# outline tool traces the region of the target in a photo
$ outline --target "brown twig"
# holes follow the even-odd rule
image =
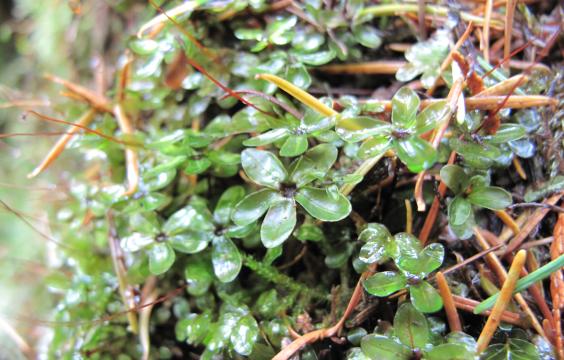
[[[564,307],[564,277],[562,269],[561,269],[551,274],[550,281],[550,291],[552,299],[552,308],[553,322],[552,327],[554,331],[553,342],[557,355],[560,360],[564,359],[564,348],[562,334],[561,312]],[[558,219],[554,228],[554,240],[551,246],[550,251],[551,259],[553,260],[564,254],[564,214],[559,214]]]
[[[487,321],[477,341],[477,352],[479,353],[483,352],[488,345],[501,320],[501,316],[503,312],[512,298],[512,294],[522,268],[525,263],[527,251],[523,250],[520,250],[515,257],[514,261],[513,261],[506,279],[503,284],[499,297],[495,304]]]
[[[376,61],[348,64],[335,64],[323,66],[316,69],[320,71],[332,74],[384,74],[393,75],[402,67],[406,65],[406,61],[390,60],[379,60],[381,61]]]
[[[443,301],[446,314],[449,325],[450,331],[453,332],[462,331],[462,328],[454,300],[448,284],[442,272],[438,271],[435,277],[437,281],[439,292]]]
[[[464,311],[473,313],[474,308],[480,303],[474,300],[468,299],[457,295],[453,295],[453,299],[455,304],[457,308]],[[521,318],[518,314],[508,311],[504,311],[502,314],[501,320],[508,323],[522,327],[526,327]],[[492,312],[489,310],[479,314],[485,316],[489,316]]]
[[[110,101],[105,96],[100,95],[95,92],[80,85],[73,83],[69,81],[50,74],[46,74],[45,78],[59,84],[65,86],[68,90],[77,95],[92,106],[98,110],[111,113],[112,109]]]

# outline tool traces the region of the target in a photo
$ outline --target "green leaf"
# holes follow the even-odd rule
[[[320,220],[332,222],[342,220],[350,214],[352,207],[347,197],[346,197],[339,192],[331,193],[324,189],[309,187],[306,187],[299,189],[295,196],[296,201],[312,216]]]
[[[502,188],[488,186],[484,187],[472,189],[471,193],[467,197],[468,201],[474,205],[493,210],[500,210],[504,209],[512,204],[512,199],[511,194]]]
[[[210,231],[214,230],[213,219],[211,214],[205,205],[192,203],[179,210],[169,217],[169,218],[165,223],[162,228],[165,233],[170,236],[183,232],[186,230],[197,231]]]
[[[359,117],[354,117],[339,119],[336,126],[336,133],[344,140],[352,143],[364,140],[372,136],[378,135],[383,136],[387,136],[391,133],[392,127],[389,123],[364,116],[357,116]]]
[[[437,151],[432,147],[430,143],[415,136],[404,140],[394,140],[394,145],[397,155],[400,159],[408,168],[411,172],[418,173],[424,170],[426,170],[433,166],[437,160]]]
[[[524,360],[541,359],[536,348],[533,344],[521,339],[509,339],[507,343],[503,344],[494,344],[489,346],[481,355],[480,360]]]
[[[213,215],[215,222],[222,225],[227,225],[230,221],[232,213],[235,207],[245,196],[245,189],[241,186],[232,186],[225,191],[221,196],[218,201],[215,208]]]
[[[485,140],[493,144],[504,144],[510,141],[514,141],[522,138],[527,135],[525,127],[521,125],[509,123],[501,124],[499,128],[494,135],[486,137]]]
[[[259,328],[257,323],[253,316],[249,315],[244,315],[246,316],[241,317],[235,325],[231,334],[230,340],[234,350],[240,355],[247,356],[251,354],[255,343],[258,338],[259,332]]]
[[[263,221],[260,232],[262,244],[267,248],[272,248],[280,245],[289,237],[294,229],[296,222],[296,215],[295,202],[290,199],[284,199],[271,206],[266,215]]]
[[[409,360],[412,355],[412,350],[400,343],[383,335],[370,334],[364,337],[361,341],[361,348],[363,353],[370,359],[387,360]]]
[[[248,177],[258,184],[275,189],[278,189],[280,185],[287,177],[287,173],[283,165],[275,155],[267,151],[252,149],[246,149],[241,154],[241,163],[244,170]]]
[[[292,135],[287,138],[280,150],[279,155],[285,157],[294,157],[298,156],[302,154],[306,151],[308,147],[308,143],[307,136],[303,135],[296,136]]]
[[[314,66],[320,66],[326,64],[335,58],[337,54],[333,47],[328,50],[315,52],[313,53],[294,53],[294,55],[298,61],[304,64]]]
[[[155,243],[148,249],[149,267],[150,272],[155,275],[159,275],[165,273],[171,267],[175,260],[175,254],[171,246],[167,243]]]
[[[442,308],[443,304],[442,299],[436,289],[432,286],[426,281],[421,281],[419,284],[410,286],[410,294],[412,303],[415,308],[420,311],[424,313],[432,313],[438,311]]]
[[[293,162],[289,169],[290,173],[290,180],[299,188],[309,183],[318,178],[323,178],[336,161],[338,152],[335,146],[331,144],[320,144],[310,149],[301,157]]]
[[[402,274],[397,272],[391,271],[385,271],[383,272],[379,272],[364,280],[363,285],[366,291],[374,296],[383,297],[387,296],[406,287],[407,285],[407,281],[406,277]]]
[[[212,164],[212,163],[209,159],[204,157],[199,159],[193,158],[189,160],[187,165],[184,169],[184,172],[188,175],[195,175],[200,174],[206,171]]]
[[[269,189],[262,189],[244,197],[235,207],[235,208],[231,215],[231,218],[235,224],[242,226],[250,224],[260,218],[269,208],[272,204],[283,199],[279,193]]]
[[[212,262],[215,274],[221,282],[230,282],[234,280],[240,272],[242,265],[242,258],[236,245],[228,238],[224,236],[215,236],[212,242],[213,247],[212,254]]]
[[[211,317],[209,313],[203,313],[201,314],[190,314],[187,319],[186,329],[185,330],[187,337],[187,342],[192,345],[197,345],[201,344],[208,333],[210,329],[211,321]]]
[[[374,49],[380,47],[382,40],[377,31],[374,27],[366,25],[361,25],[363,26],[358,26],[353,28],[353,33],[357,41],[362,45],[368,48]]]
[[[448,216],[449,224],[456,226],[459,226],[464,224],[472,214],[472,204],[461,195],[457,195],[448,205]]]
[[[286,79],[294,85],[304,90],[308,88],[311,84],[312,80],[306,68],[303,64],[293,64],[289,66],[286,75]]]
[[[405,233],[399,233],[394,236],[394,241],[397,247],[398,251],[394,259],[399,263],[402,257],[417,258],[418,254],[422,249],[421,243],[418,238],[411,234]]]
[[[411,253],[403,253],[397,261],[397,266],[402,270],[418,276],[425,276],[427,275],[441,266],[444,258],[444,250],[443,245],[436,243],[427,246],[413,257]]]
[[[153,243],[154,241],[154,234],[145,234],[137,232],[134,232],[129,235],[122,238],[120,242],[121,247],[126,251],[131,252],[139,251],[141,249]]]
[[[360,250],[359,259],[366,263],[374,263],[386,256],[396,257],[398,250],[393,238],[385,226],[380,224],[368,224],[367,228],[359,234],[359,240],[365,243]]]
[[[169,236],[167,240],[174,249],[181,252],[190,254],[199,252],[203,250],[207,247],[209,240],[209,232],[199,231],[187,230],[183,232],[175,235]]]
[[[444,121],[446,116],[450,110],[448,105],[446,101],[441,100],[427,107],[416,116],[416,134],[421,134],[427,132],[436,128],[441,120]]]
[[[129,41],[129,46],[132,51],[137,54],[143,56],[147,55],[151,55],[159,49],[159,44],[157,41],[150,39],[136,39],[130,42]]]
[[[414,127],[416,123],[416,114],[419,108],[420,100],[416,92],[408,87],[401,87],[395,94],[392,99],[392,124],[403,129],[410,129]]]
[[[198,257],[200,258],[191,258],[192,261],[188,263],[185,269],[185,277],[187,284],[187,289],[188,293],[194,296],[200,296],[206,293],[214,280],[214,276],[208,260],[204,258]]]
[[[465,190],[468,185],[468,176],[463,169],[463,168],[457,165],[446,165],[441,168],[440,173],[441,180],[445,183],[446,186],[450,189],[456,194],[460,194]]]
[[[289,131],[284,128],[277,128],[279,129],[274,129],[252,138],[248,139],[243,142],[243,145],[248,146],[262,146],[267,145],[284,138],[289,135]]]
[[[456,236],[463,240],[467,239],[473,236],[473,229],[476,224],[475,221],[474,213],[472,212],[471,211],[470,215],[467,220],[463,223],[459,225],[456,225],[449,223],[449,226]]]
[[[447,343],[436,346],[429,351],[425,353],[425,359],[428,360],[474,360],[476,356],[465,347],[464,345],[458,344]]]
[[[378,135],[370,138],[364,141],[361,145],[358,152],[358,156],[364,159],[371,157],[376,157],[381,155],[392,147],[392,137],[387,135]]]
[[[493,166],[496,158],[498,158],[501,154],[499,149],[490,145],[484,144],[477,144],[461,140],[457,138],[450,138],[449,143],[450,147],[456,152],[463,157],[465,163],[474,168],[483,170],[487,170]]]
[[[430,336],[429,327],[425,316],[420,312],[410,303],[406,302],[401,305],[395,314],[393,323],[394,325],[394,332],[401,342],[403,344],[412,349],[422,348],[428,343]]]

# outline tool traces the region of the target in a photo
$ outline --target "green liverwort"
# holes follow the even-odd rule
[[[339,119],[335,130],[343,140],[353,143],[363,141],[359,151],[359,156],[363,158],[376,157],[391,149],[393,149],[401,161],[406,164],[411,172],[420,172],[430,168],[437,161],[437,152],[428,142],[420,138],[420,135],[434,129],[440,122],[445,120],[449,112],[448,104],[444,101],[440,101],[429,106],[421,112],[417,113],[420,103],[418,95],[408,87],[402,87],[394,96],[392,100],[392,117],[390,123],[364,116]]]
[[[351,205],[348,199],[337,190],[336,186],[321,188],[309,186],[314,180],[323,178],[337,159],[337,150],[335,146],[330,144],[320,144],[309,150],[302,156],[296,159],[286,168],[278,158],[270,152],[261,150],[249,149],[244,150],[241,155],[242,166],[247,176],[256,183],[266,187],[248,195],[236,205],[232,218],[235,224],[243,226],[253,223],[266,213],[260,231],[261,239],[265,247],[272,248],[282,244],[292,233],[296,224],[296,201],[312,216],[322,221],[338,221],[348,216],[351,210]]]
[[[366,242],[360,250],[359,259],[365,263],[374,263],[387,258],[392,258],[399,271],[387,271],[379,272],[366,279],[363,284],[366,291],[375,296],[384,297],[404,288],[408,287],[412,303],[419,311],[427,313],[436,312],[442,308],[442,299],[434,287],[424,280],[429,274],[441,266],[444,256],[444,247],[437,243],[431,244],[423,248],[419,240],[415,236],[405,233],[399,233],[392,237],[386,227],[380,224],[368,224],[367,228],[359,234],[359,240]]]

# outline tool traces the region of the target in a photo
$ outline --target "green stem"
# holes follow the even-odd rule
[[[542,280],[546,278],[556,271],[560,270],[564,265],[564,255],[562,255],[557,258],[517,281],[513,294],[518,293],[526,289],[537,282]],[[491,296],[476,306],[473,313],[478,314],[489,309],[494,305],[496,301],[499,296],[499,292]]]
[[[353,174],[356,175],[360,175],[364,177],[378,162],[382,158],[384,154],[382,154],[375,157],[365,160],[360,166]],[[345,184],[341,187],[340,192],[345,196],[349,195],[358,183],[348,183],[350,184]]]
[[[375,17],[390,16],[400,13],[418,13],[419,9],[418,4],[382,4],[368,7],[360,11],[359,17],[368,16],[370,15]],[[446,7],[433,5],[425,5],[425,13],[433,15],[446,16],[450,8]],[[465,12],[461,12],[459,13],[463,21],[471,21],[479,25],[483,25],[485,22],[484,18]],[[498,26],[503,26],[497,21],[491,20],[491,24]]]

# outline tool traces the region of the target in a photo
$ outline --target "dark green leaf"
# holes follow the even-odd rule
[[[475,360],[475,355],[467,349],[464,345],[448,343],[437,346],[425,353],[425,359],[430,360]]]
[[[280,185],[287,177],[287,173],[283,165],[275,155],[267,151],[252,149],[246,149],[241,154],[241,164],[247,176],[257,183],[274,189],[278,189]]]
[[[457,138],[450,138],[449,143],[451,148],[463,157],[465,163],[472,167],[479,169],[488,170],[494,163],[496,158],[498,158],[501,154],[498,148],[484,144],[477,144],[461,140]]]
[[[385,135],[377,135],[379,136],[374,136],[364,141],[360,147],[358,152],[358,156],[364,159],[371,157],[375,157],[379,156],[383,154],[392,147],[392,140],[391,136]]]
[[[359,259],[366,263],[373,263],[378,261],[385,256],[389,256],[393,257],[397,256],[398,250],[395,241],[385,226],[380,224],[368,224],[367,228],[359,234],[359,240],[365,242],[365,245],[360,249]]]
[[[263,221],[260,232],[263,245],[267,248],[273,248],[283,243],[291,234],[294,229],[296,222],[296,215],[295,202],[290,199],[284,199],[271,206],[266,215]]]
[[[528,188],[525,194],[524,200],[527,202],[531,202],[539,200],[553,193],[564,190],[564,176],[560,175],[557,175],[545,183],[541,185],[537,188]]]
[[[213,215],[215,222],[222,225],[225,225],[229,223],[231,219],[231,214],[236,205],[245,197],[245,189],[241,186],[232,186],[225,191],[221,196],[215,208]]]
[[[313,53],[294,53],[295,56],[298,61],[307,65],[316,66],[320,66],[325,64],[329,62],[334,59],[336,55],[336,51],[332,48],[328,50],[315,52]]]
[[[522,125],[509,123],[504,123],[506,124],[501,124],[495,135],[489,136],[485,138],[489,143],[496,144],[504,144],[508,142],[520,139],[526,136],[526,129]]]
[[[272,204],[283,199],[279,193],[269,189],[262,189],[244,197],[235,207],[235,208],[231,215],[231,218],[235,224],[242,226],[252,223],[261,217],[269,208]]]
[[[433,148],[429,142],[417,137],[411,137],[404,140],[394,140],[394,145],[397,155],[400,159],[408,168],[411,172],[418,173],[433,166],[437,159],[437,151]]]
[[[409,360],[412,354],[411,349],[400,343],[388,337],[380,335],[371,334],[364,337],[361,341],[361,347],[362,351],[369,359],[388,360]]]
[[[427,107],[416,116],[416,134],[421,134],[429,131],[434,129],[438,126],[441,121],[446,121],[446,115],[450,112],[449,107],[446,101],[442,100]]]
[[[527,360],[540,359],[538,352],[534,345],[522,339],[509,339],[507,343],[503,344],[494,344],[489,346],[480,357],[481,360]]]
[[[285,157],[294,157],[298,156],[302,154],[306,151],[308,147],[308,143],[307,136],[303,135],[296,136],[292,135],[287,138],[280,150],[279,155]]]
[[[175,254],[173,250],[169,244],[165,243],[156,243],[149,247],[148,249],[149,265],[149,269],[152,274],[157,275],[163,274],[165,272],[171,267],[175,260]]]
[[[210,329],[211,321],[211,317],[209,313],[205,313],[201,314],[190,314],[188,317],[185,331],[187,336],[187,342],[192,345],[197,345],[201,344],[208,333]]]
[[[184,230],[201,231],[212,231],[215,227],[213,224],[213,219],[211,214],[205,205],[193,203],[179,210],[169,217],[163,226],[163,230],[168,236],[173,235],[186,231]]]
[[[377,31],[374,27],[366,25],[361,25],[353,28],[353,33],[357,41],[362,45],[368,48],[374,49],[379,47],[381,45],[382,41]]]
[[[320,189],[311,187],[305,187],[298,190],[295,197],[296,201],[311,215],[319,220],[328,221],[338,221],[343,219],[348,216],[352,209],[350,202],[345,196],[338,192],[334,193],[331,193],[324,189]]]
[[[401,342],[403,344],[412,349],[422,348],[427,344],[430,337],[429,328],[427,321],[424,315],[420,312],[410,303],[406,302],[401,305],[394,316],[394,332]]]
[[[442,263],[444,256],[444,250],[443,245],[436,243],[427,246],[413,257],[410,252],[409,255],[405,252],[401,255],[397,261],[397,266],[402,270],[418,276],[425,276],[438,268]]]
[[[426,281],[421,281],[419,284],[410,286],[410,294],[412,303],[415,308],[420,311],[424,313],[431,313],[439,311],[443,305],[442,299],[436,289],[432,286]]]
[[[194,158],[189,160],[187,165],[184,169],[184,172],[188,175],[195,175],[200,174],[204,172],[212,165],[211,161],[207,158],[203,157],[205,158],[196,159]]]
[[[246,146],[262,146],[270,144],[283,138],[289,135],[289,131],[283,127],[278,129],[274,129],[269,131],[262,134],[246,140],[242,143]]]
[[[185,269],[185,277],[187,284],[187,289],[190,294],[194,296],[200,296],[206,293],[208,289],[212,283],[214,278],[212,270],[209,264],[209,260],[206,260],[202,258],[191,258],[195,260],[188,263]]]
[[[448,214],[449,224],[456,226],[459,226],[465,223],[472,214],[472,204],[461,195],[458,195],[449,203],[448,208]]]
[[[234,350],[240,355],[247,356],[251,354],[254,346],[259,334],[259,328],[257,323],[255,319],[250,315],[246,315],[241,317],[235,325],[231,334],[230,340]]]
[[[318,178],[323,178],[333,165],[337,158],[338,152],[335,146],[331,144],[320,144],[310,149],[300,158],[294,161],[290,167],[290,180],[295,183],[298,188],[307,184]]]
[[[441,179],[447,186],[450,189],[456,194],[460,194],[465,190],[468,184],[468,176],[460,166],[456,165],[446,165],[441,168],[440,175]]]
[[[339,119],[336,126],[336,133],[344,140],[352,143],[364,140],[374,135],[387,136],[391,133],[392,126],[390,124],[383,121],[364,116],[357,117],[354,117]]]
[[[511,194],[502,188],[488,186],[484,187],[472,189],[471,193],[467,197],[468,201],[474,205],[493,210],[500,210],[504,209],[512,204],[512,199]]]
[[[242,265],[242,258],[237,247],[230,239],[224,236],[215,236],[212,242],[213,247],[212,254],[212,262],[215,274],[221,282],[230,282],[234,280],[240,272]]]
[[[391,271],[386,271],[382,272],[379,272],[366,279],[363,283],[365,290],[369,293],[376,296],[381,297],[387,296],[406,287],[407,285],[407,281],[406,277],[402,274],[397,272]]]
[[[403,87],[395,93],[392,99],[392,124],[403,129],[412,129],[416,124],[416,114],[419,108],[420,100],[417,94],[413,90],[408,87]]]
[[[186,230],[182,232],[168,237],[168,241],[173,248],[178,251],[185,253],[198,253],[206,248],[210,238],[209,232],[203,231]]]

